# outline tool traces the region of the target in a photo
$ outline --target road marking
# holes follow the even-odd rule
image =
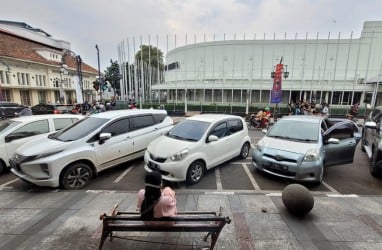
[[[133,165],[128,168],[119,176],[113,181],[113,183],[117,183],[122,179],[123,179],[125,175],[135,167],[135,165]]]
[[[327,194],[328,197],[334,197],[332,198],[343,197],[359,197],[358,195],[354,194]]]
[[[266,196],[278,196],[276,197],[282,196],[282,193],[276,192],[272,193],[267,193]]]
[[[6,186],[15,182],[18,181],[18,178],[15,179],[10,181],[1,185],[0,184],[0,189],[2,189],[6,187]]]
[[[252,184],[252,186],[253,186],[255,190],[261,190],[260,186],[258,184],[251,173],[247,165],[248,164],[243,163],[241,164],[249,179]]]
[[[322,183],[321,184],[325,186],[327,188],[332,192],[335,193],[340,193],[338,191],[326,183],[327,182],[322,181]]]
[[[215,168],[215,173],[216,181],[217,189],[218,191],[222,191],[223,189],[221,179],[219,168]]]

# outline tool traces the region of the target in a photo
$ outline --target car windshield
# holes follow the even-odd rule
[[[270,128],[267,134],[268,137],[272,137],[291,140],[294,140],[310,142],[314,142],[318,140],[319,132],[319,123],[308,122],[304,121],[280,120],[279,120]]]
[[[86,136],[101,127],[101,126],[109,121],[109,119],[98,118],[94,117],[87,117],[85,118],[58,132],[50,135],[49,138],[58,140],[63,141],[72,141],[77,140]]]
[[[21,123],[21,122],[14,121],[10,120],[0,120],[0,134],[5,132]]]
[[[189,119],[190,120],[184,120],[176,125],[172,130],[171,129],[167,135],[167,136],[178,139],[183,140],[195,141],[199,141],[203,135],[206,131],[210,124],[210,123],[202,121],[193,120]]]

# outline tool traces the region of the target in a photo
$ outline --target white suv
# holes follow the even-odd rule
[[[91,115],[68,128],[36,141],[22,146],[17,150],[15,155],[10,161],[13,173],[22,179],[40,186],[61,187],[65,189],[80,189],[86,186],[98,172],[121,163],[143,156],[148,144],[153,140],[168,132],[173,126],[173,121],[167,114],[166,110],[119,110],[99,113]]]
[[[189,184],[197,183],[202,177],[205,171],[235,157],[246,158],[250,150],[250,140],[247,127],[243,119],[239,116],[215,114],[203,114],[190,117],[177,124],[169,133],[155,140],[149,145],[144,157],[145,165],[145,171],[150,172],[157,169],[161,173],[164,180],[176,182],[185,181]]]
[[[77,121],[82,118],[82,116],[69,114],[61,115],[55,115],[40,115],[26,116],[15,118],[11,118],[4,120],[0,120],[0,173],[8,167],[9,167],[9,160],[15,152],[18,147],[32,140],[45,136],[52,132],[59,130]]]

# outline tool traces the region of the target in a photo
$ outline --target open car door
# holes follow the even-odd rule
[[[325,154],[325,166],[331,166],[343,164],[351,163],[353,162],[355,150],[357,145],[361,138],[361,133],[360,133],[357,125],[352,121],[348,120],[346,120],[336,123],[323,133],[323,139]]]

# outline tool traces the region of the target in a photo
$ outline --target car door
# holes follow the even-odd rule
[[[33,121],[28,123],[18,128],[11,132],[6,136],[5,135],[5,140],[6,150],[9,157],[12,156],[16,149],[23,144],[29,141],[37,138],[44,134],[49,133],[51,130],[50,125],[48,119],[41,119],[43,120]]]
[[[323,135],[323,144],[325,155],[325,166],[331,166],[350,163],[353,162],[355,150],[361,136],[356,126],[353,122],[349,121],[344,121],[335,124],[325,131]],[[338,139],[338,143],[330,143],[328,139],[333,138]]]
[[[204,144],[203,149],[200,149],[201,152],[205,152],[207,159],[207,168],[214,166],[223,162],[230,158],[229,154],[230,150],[228,125],[226,121],[223,121],[218,123],[208,132],[206,140],[203,144]],[[208,136],[213,135],[218,137],[218,141],[208,141]]]
[[[129,138],[128,134],[129,130],[129,117],[126,117],[113,121],[107,125],[102,129],[100,133],[111,133],[111,138],[102,142],[94,143],[94,151],[96,155],[97,160],[99,164],[99,168],[102,169],[124,162],[129,159],[129,155],[133,153],[133,141]]]
[[[140,155],[144,155],[145,150],[146,150],[149,143],[161,135],[160,124],[154,124],[154,120],[152,114],[146,114],[144,115],[135,116],[130,118],[130,130],[128,134],[129,138],[133,141],[134,147],[134,153]]]
[[[242,120],[238,119],[227,120],[228,130],[227,137],[230,149],[227,155],[228,159],[230,159],[236,156],[240,153],[243,141],[244,135],[243,123]]]

